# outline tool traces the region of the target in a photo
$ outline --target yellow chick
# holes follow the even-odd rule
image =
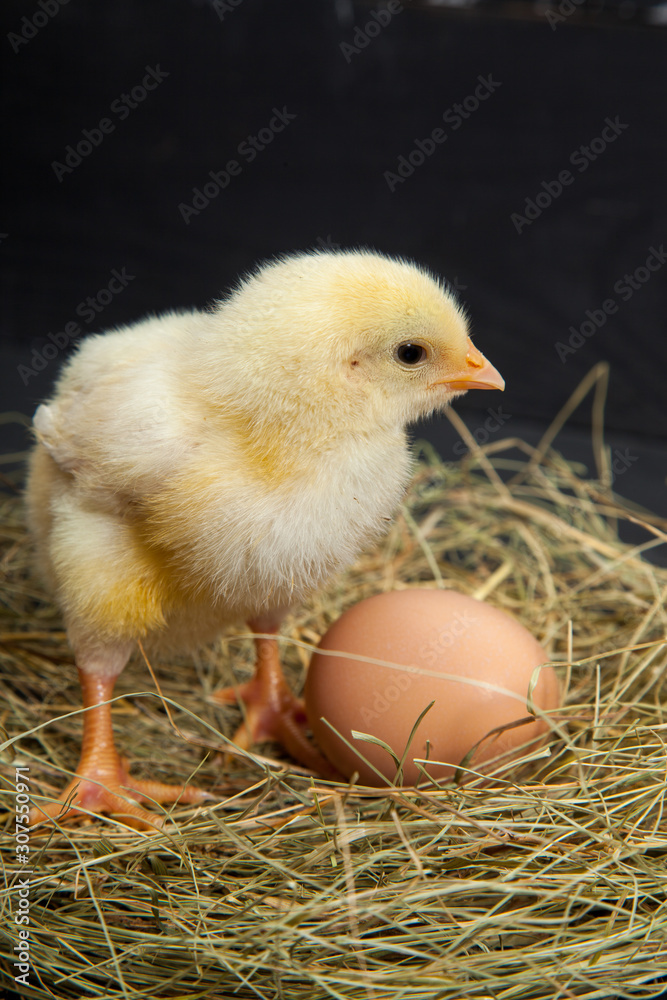
[[[160,825],[157,816],[139,805],[144,800],[193,802],[205,796],[199,789],[134,780],[115,750],[108,698],[138,639],[172,650],[194,648],[211,641],[229,624],[246,622],[258,634],[255,677],[239,690],[219,692],[220,701],[243,697],[247,722],[234,737],[242,746],[264,738],[277,738],[296,759],[316,769],[326,766],[305,735],[303,707],[283,679],[275,635],[287,611],[321,586],[386,529],[409,482],[411,463],[404,428],[471,388],[504,389],[503,379],[471,342],[464,314],[443,284],[413,264],[367,251],[299,253],[271,261],[244,279],[232,293],[209,310],[172,313],[86,339],[64,369],[50,401],[37,408],[27,494],[29,517],[43,571],[62,609],[80,677],[84,704],[82,752],[76,775],[57,802],[33,809],[33,822],[80,809],[122,815],[139,828]]]

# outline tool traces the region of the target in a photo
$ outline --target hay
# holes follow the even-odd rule
[[[119,679],[113,713],[118,745],[131,758],[133,773],[174,781],[195,780],[217,796],[209,807],[174,809],[172,825],[159,834],[138,833],[111,819],[32,831],[29,842],[30,985],[17,989],[25,998],[269,998],[273,1000],[421,998],[494,1000],[657,996],[667,963],[667,818],[664,813],[667,717],[665,611],[667,572],[641,559],[641,550],[665,542],[665,524],[620,502],[609,490],[598,395],[596,451],[601,478],[589,482],[551,448],[549,436],[538,450],[511,439],[472,451],[460,464],[442,463],[425,445],[406,506],[379,550],[371,553],[286,623],[283,656],[294,685],[302,683],[310,647],[345,607],[377,591],[408,586],[449,586],[489,601],[519,617],[546,647],[563,680],[567,698],[549,747],[534,749],[511,771],[493,780],[380,791],[313,779],[287,762],[256,754],[222,755],[238,714],[210,705],[207,693],[251,667],[250,640],[232,635],[195,660],[152,663],[162,696],[138,657]],[[56,795],[77,763],[81,727],[79,692],[59,614],[31,580],[18,494],[7,475],[1,505],[0,683],[2,687],[3,856],[6,876],[0,932],[4,987],[14,989],[20,879],[14,836],[14,763],[27,765],[33,795]],[[646,542],[632,548],[618,541],[617,522],[628,518],[645,526]],[[586,386],[602,385],[605,373],[598,370]]]

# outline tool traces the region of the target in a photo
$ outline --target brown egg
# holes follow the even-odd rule
[[[428,757],[427,772],[437,779],[449,779],[469,752],[494,729],[530,716],[527,707],[529,685],[535,668],[549,659],[543,649],[523,626],[501,610],[452,590],[411,589],[380,594],[355,604],[327,631],[311,661],[305,688],[306,710],[315,737],[326,757],[348,778],[357,770],[362,784],[379,785],[387,784],[321,720],[323,716],[390,782],[396,777],[396,764],[384,748],[354,737],[354,731],[372,735],[388,744],[399,759],[403,756],[411,732],[423,709],[435,702],[416,730],[403,767],[403,784],[410,785],[426,780],[412,759]],[[547,721],[538,719],[488,737],[465,765],[477,771],[484,762],[549,733]],[[531,696],[537,709],[550,710],[559,706],[559,686],[553,667],[543,667]],[[325,655],[324,651],[343,652],[346,656]],[[388,662],[385,666],[363,658]]]

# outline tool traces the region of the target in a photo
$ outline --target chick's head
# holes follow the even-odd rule
[[[380,424],[402,426],[448,404],[451,399],[471,388],[504,388],[502,377],[471,343],[465,313],[445,287],[426,271],[411,263],[368,251],[319,251],[285,257],[265,265],[247,279],[220,308],[226,320],[227,364],[233,366],[235,358],[246,357],[244,389],[247,400],[256,399],[260,385],[266,412],[279,408],[283,416],[310,411],[314,418],[353,424],[357,430]],[[267,387],[274,399],[274,408],[268,402]]]
[[[356,261],[343,260],[343,272],[336,282],[333,310],[339,310],[339,360],[348,386],[355,386],[366,395],[378,420],[383,416],[405,425],[443,407],[470,388],[504,388],[504,383],[499,374],[472,344],[464,311],[447,289],[427,272],[411,263],[370,254],[355,255]]]

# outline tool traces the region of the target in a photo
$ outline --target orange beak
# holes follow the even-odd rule
[[[490,364],[477,348],[473,344],[468,338],[467,347],[466,364],[464,369],[454,373],[450,376],[432,383],[432,385],[439,385],[443,384],[453,391],[465,391],[471,389],[491,389],[504,390],[505,382],[494,366]]]

